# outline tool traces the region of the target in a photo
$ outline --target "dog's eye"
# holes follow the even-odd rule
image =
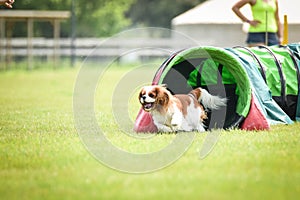
[[[150,92],[149,97],[154,98],[154,94],[151,93]]]

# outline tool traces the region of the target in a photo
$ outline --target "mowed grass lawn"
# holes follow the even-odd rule
[[[200,160],[199,153],[207,133],[197,133],[192,144],[182,157],[172,164],[154,172],[141,174],[124,173],[110,168],[102,164],[90,154],[81,140],[75,128],[72,105],[74,84],[79,69],[61,69],[55,70],[48,69],[32,71],[10,71],[0,72],[0,199],[119,199],[298,199],[300,195],[300,124],[272,126],[270,131],[222,131],[214,148],[206,158]],[[100,125],[104,122],[107,137],[115,144],[133,152],[144,152],[158,150],[174,138],[174,134],[167,134],[157,135],[149,139],[134,139],[119,131],[111,114],[109,97],[111,90],[121,77],[131,69],[116,67],[108,71],[106,77],[110,81],[103,81],[100,86],[101,94],[95,95],[96,115]],[[133,95],[129,101],[131,118],[135,117],[139,108],[136,95],[137,91],[127,91]],[[156,69],[150,68],[144,72],[153,75]]]

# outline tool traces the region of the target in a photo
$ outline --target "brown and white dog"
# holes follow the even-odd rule
[[[189,131],[197,131],[201,132],[206,130],[205,129],[203,124],[203,120],[207,118],[206,113],[203,107],[210,109],[217,109],[222,106],[226,106],[226,98],[221,98],[218,96],[214,96],[208,93],[208,91],[200,87],[193,90],[188,94],[179,94],[173,95],[167,90],[165,86],[155,85],[150,86],[144,86],[141,90],[139,94],[139,100],[143,108],[146,112],[150,112],[152,116],[154,124],[156,125],[159,132],[166,132]]]

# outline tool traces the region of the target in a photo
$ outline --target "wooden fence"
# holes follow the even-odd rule
[[[134,59],[153,58],[161,57],[165,58],[177,51],[194,45],[189,42],[180,41],[170,38],[130,38],[126,39],[122,38],[105,39],[93,38],[77,38],[72,45],[71,39],[66,39],[62,38],[57,41],[53,39],[39,38],[34,38],[31,40],[30,49],[28,49],[28,38],[13,38],[11,39],[0,40],[0,63],[8,64],[16,59],[28,59],[28,57],[34,57],[39,58],[44,57],[48,61],[53,61],[54,65],[55,65],[61,57],[68,58],[74,57],[82,59],[88,57],[103,59],[112,57],[117,58],[129,56]]]
[[[27,62],[28,68],[31,68],[33,63],[33,53],[37,52],[32,52],[33,48],[32,40],[34,39],[33,31],[34,29],[34,21],[46,21],[50,22],[53,26],[53,44],[54,54],[53,59],[55,62],[58,54],[56,50],[58,49],[59,45],[58,43],[60,35],[60,21],[67,20],[70,16],[70,11],[53,11],[31,10],[4,10],[0,12],[0,63],[0,67],[5,69],[8,64],[13,61],[13,56],[15,53],[23,54],[22,50],[18,49],[20,45],[16,44],[16,50],[12,48],[15,43],[12,39],[13,31],[16,22],[25,22],[27,26],[26,53],[27,51]]]

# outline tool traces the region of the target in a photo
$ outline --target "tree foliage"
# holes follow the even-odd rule
[[[73,0],[75,3],[76,27],[76,35],[80,37],[103,37],[108,36],[120,31],[125,27],[130,26],[130,20],[125,17],[125,13],[129,8],[134,1],[135,0],[94,0],[90,1],[82,0]],[[31,10],[66,10],[71,11],[72,0],[63,0],[65,1],[57,0],[38,1],[34,0],[17,0],[14,4],[14,9]],[[39,28],[35,28],[35,36],[52,37],[53,33],[53,28],[49,22],[38,22],[34,24]],[[71,26],[71,20],[66,20],[68,21],[62,23],[61,31],[62,36],[66,37],[70,36]],[[25,35],[26,30],[26,26],[20,24],[20,26],[14,26],[14,34],[17,36]]]
[[[78,36],[109,36],[120,31],[125,27],[130,26],[130,20],[125,17],[125,12],[127,11],[134,0],[103,0],[99,1],[99,0],[95,1],[77,0],[76,12],[77,18],[77,30]]]
[[[76,29],[76,35],[79,37],[104,37],[109,36],[131,26],[149,26],[170,28],[170,23],[172,18],[181,13],[206,0],[123,0],[92,0],[88,1],[84,0],[47,0],[40,1],[34,0],[16,0],[13,6],[13,9],[32,10],[71,10],[72,1],[75,3]],[[35,22],[34,37],[53,37],[53,28],[50,22]],[[17,36],[24,37],[26,34],[26,23],[16,22],[13,27],[14,27],[13,36]],[[61,35],[64,37],[71,37],[71,19],[62,22],[61,29]]]
[[[127,13],[127,15],[132,21],[136,26],[141,24],[145,26],[161,27],[170,28],[171,26],[171,20],[178,15],[205,1],[206,0],[137,0],[131,7]]]

